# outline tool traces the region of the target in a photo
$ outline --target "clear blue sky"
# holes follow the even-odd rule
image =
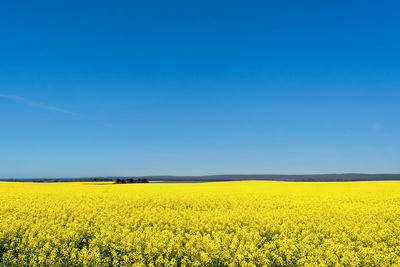
[[[400,4],[396,1],[100,1],[81,1],[2,1],[0,11],[0,177],[67,177],[109,175],[191,175],[245,173],[341,173],[345,172],[400,173]]]

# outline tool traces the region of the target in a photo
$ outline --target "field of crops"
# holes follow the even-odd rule
[[[124,265],[147,266],[332,266],[379,266],[400,265],[400,182],[296,182],[245,181],[239,182],[189,183],[160,183],[119,185],[107,183],[22,183],[0,182],[0,265],[10,266],[41,265],[53,266],[70,265],[93,266]]]

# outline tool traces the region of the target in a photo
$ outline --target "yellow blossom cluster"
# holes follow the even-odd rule
[[[24,183],[0,182],[0,266],[234,266],[400,266],[400,182],[394,181],[368,182],[301,182],[241,181],[236,182],[184,183],[115,184],[109,183]]]

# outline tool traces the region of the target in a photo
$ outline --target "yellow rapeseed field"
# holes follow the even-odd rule
[[[373,182],[296,182],[245,181],[241,182],[124,184],[98,183],[22,183],[0,182],[0,266],[65,266],[69,265],[90,266],[128,265],[141,266],[400,266],[400,182],[391,181]]]

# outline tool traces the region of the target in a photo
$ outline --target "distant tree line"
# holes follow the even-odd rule
[[[130,179],[132,178],[124,179],[118,178],[115,180],[115,184],[120,184],[137,183],[149,183],[149,181],[148,180],[143,178],[135,179]]]

